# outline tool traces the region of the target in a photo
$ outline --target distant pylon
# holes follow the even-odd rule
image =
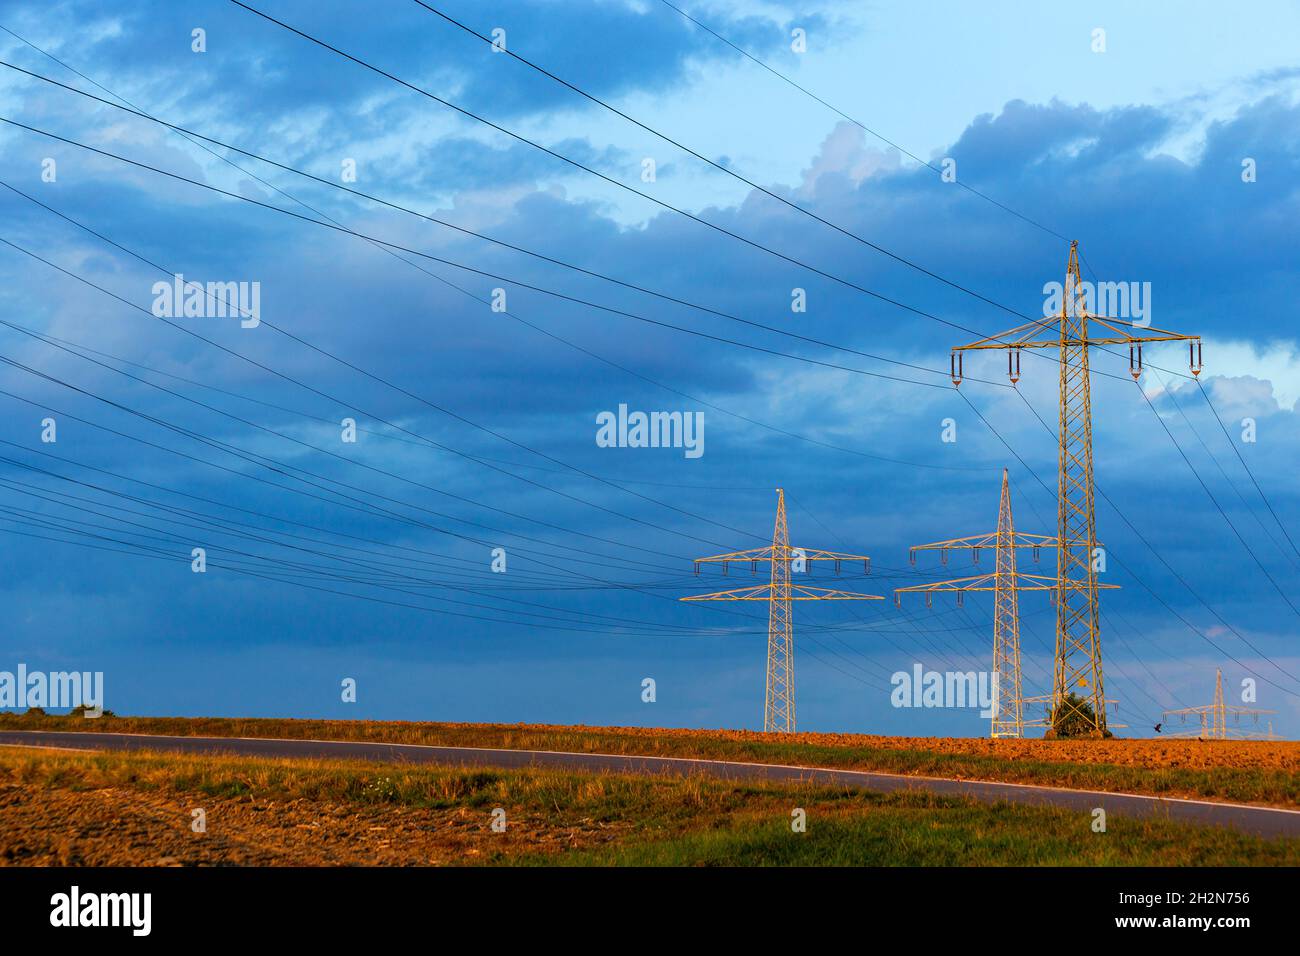
[[[1231,735],[1227,723],[1228,716],[1232,715],[1236,721],[1242,716],[1251,716],[1257,725],[1260,715],[1276,713],[1272,710],[1252,709],[1226,705],[1224,701],[1221,669],[1216,668],[1216,684],[1213,704],[1196,707],[1165,711],[1162,723],[1170,716],[1179,716],[1185,721],[1188,716],[1197,716],[1200,725],[1198,730],[1172,734],[1169,736],[1194,736],[1212,739],[1228,739]],[[1246,739],[1266,735],[1244,731],[1239,731],[1234,735]],[[1273,739],[1271,722],[1266,739]]]
[[[769,548],[747,550],[695,559],[695,571],[698,575],[701,563],[721,563],[725,575],[731,563],[749,562],[754,573],[759,563],[770,563],[770,579],[768,585],[682,597],[681,601],[768,601],[769,617],[764,715],[764,731],[769,732],[794,732],[796,728],[792,600],[883,600],[880,596],[809,587],[792,583],[792,573],[802,573],[807,562],[831,560],[838,575],[842,560],[863,561],[865,572],[869,572],[869,558],[865,556],[790,547],[784,490],[777,488],[778,502],[772,544]]]
[[[1192,375],[1201,373],[1200,337],[1141,326],[1119,318],[1088,314],[1087,291],[1080,274],[1077,242],[1071,243],[1060,313],[952,349],[951,369],[954,385],[961,385],[965,350],[1006,350],[1011,384],[1020,378],[1020,351],[1027,349],[1054,349],[1059,367],[1057,617],[1053,688],[1050,709],[1051,726],[1083,725],[1092,737],[1108,734],[1100,647],[1096,524],[1094,502],[1093,446],[1089,349],[1094,346],[1129,346],[1130,372],[1136,382],[1141,377],[1143,343],[1188,341]],[[1100,335],[1089,334],[1089,321],[1106,330]]]
[[[1016,550],[1030,548],[1036,561],[1042,548],[1056,548],[1056,538],[1015,531],[1007,470],[1003,469],[997,529],[994,533],[944,540],[910,548],[911,561],[915,564],[915,552],[921,550],[940,550],[942,562],[946,563],[948,549],[970,548],[977,564],[980,551],[992,547],[995,553],[995,573],[895,589],[896,603],[901,603],[902,593],[925,593],[928,606],[935,592],[955,592],[959,605],[965,592],[992,591],[994,595],[993,675],[996,694],[991,721],[991,737],[1022,737],[1026,726],[1047,726],[1045,721],[1025,721],[1023,713],[1024,704],[1019,637],[1018,596],[1019,591],[1053,591],[1056,585],[1055,577],[1026,574],[1017,570]]]

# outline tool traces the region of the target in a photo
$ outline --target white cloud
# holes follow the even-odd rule
[[[894,150],[884,151],[867,147],[865,131],[847,122],[839,122],[825,139],[809,168],[803,171],[800,193],[809,196],[816,193],[819,178],[828,173],[845,175],[855,186],[879,172],[894,170],[900,166],[900,154]]]
[[[1276,340],[1262,344],[1248,341],[1206,339],[1203,350],[1205,369],[1201,377],[1211,389],[1221,413],[1229,417],[1269,412],[1279,409],[1294,411],[1300,395],[1300,345],[1296,341]],[[1155,378],[1147,378],[1148,393],[1153,397],[1166,391]]]

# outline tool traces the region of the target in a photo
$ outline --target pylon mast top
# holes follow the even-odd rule
[[[954,385],[959,387],[963,378],[962,355],[965,351],[1004,350],[1014,354],[1008,354],[1008,374],[1013,385],[1020,379],[1018,352],[1027,349],[1057,349],[1092,346],[1130,346],[1130,372],[1136,381],[1142,373],[1142,345],[1152,343],[1183,341],[1189,342],[1189,369],[1195,377],[1202,371],[1200,336],[1184,334],[1137,324],[1120,318],[1093,314],[1088,311],[1087,296],[1080,274],[1077,243],[1072,241],[1060,313],[1035,320],[952,349],[951,374]],[[1105,331],[1100,335],[1091,334],[1090,325],[1100,326]]]
[[[731,552],[694,559],[695,572],[699,574],[699,566],[704,563],[721,563],[725,574],[730,564],[749,562],[752,570],[756,571],[758,564],[776,562],[786,563],[824,561],[834,562],[837,574],[843,562],[862,561],[865,573],[870,572],[870,556],[794,547],[787,542],[783,544],[775,543],[768,547]],[[779,507],[784,508],[784,490],[778,487]]]

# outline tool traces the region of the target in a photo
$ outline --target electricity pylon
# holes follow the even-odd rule
[[[1227,724],[1228,715],[1233,716],[1235,723],[1242,716],[1251,716],[1257,725],[1260,715],[1277,713],[1272,710],[1252,709],[1225,705],[1223,695],[1222,676],[1221,669],[1216,669],[1216,685],[1214,699],[1211,705],[1164,711],[1162,722],[1170,716],[1179,716],[1185,721],[1190,714],[1199,718],[1199,730],[1173,734],[1169,736],[1194,736],[1211,739],[1227,739],[1231,736]],[[1258,735],[1249,732],[1237,731],[1235,735],[1246,740]],[[1268,734],[1264,739],[1274,739],[1270,722]]]
[[[1065,723],[1085,725],[1091,736],[1106,736],[1107,730],[1100,643],[1097,574],[1098,549],[1094,503],[1093,449],[1089,347],[1115,345],[1129,347],[1130,371],[1136,381],[1142,373],[1142,345],[1154,342],[1188,341],[1192,375],[1201,373],[1201,338],[1138,325],[1114,317],[1089,315],[1086,292],[1080,275],[1077,242],[1071,243],[1060,313],[953,349],[950,368],[955,387],[961,385],[963,352],[979,350],[1007,350],[1008,373],[1013,386],[1020,378],[1020,352],[1025,349],[1055,349],[1059,364],[1058,507],[1055,662],[1050,717],[1053,729]],[[1089,334],[1089,322],[1106,330],[1100,335]]]
[[[833,561],[838,575],[842,561],[863,561],[864,572],[869,572],[869,558],[865,556],[790,547],[784,492],[778,487],[778,504],[772,544],[769,548],[745,550],[695,559],[695,571],[698,575],[701,563],[721,563],[725,574],[731,563],[749,562],[753,574],[760,563],[770,563],[770,580],[767,585],[682,597],[681,601],[768,601],[769,618],[764,716],[764,731],[793,733],[796,728],[794,685],[793,619],[791,602],[798,600],[884,600],[879,596],[792,584],[791,573],[802,573],[808,561]]]
[[[1042,548],[1056,548],[1056,538],[1015,531],[1011,505],[1008,472],[1003,469],[997,529],[994,533],[969,536],[913,546],[909,556],[914,565],[916,552],[922,550],[940,550],[943,563],[947,563],[947,551],[958,548],[970,548],[976,564],[982,549],[993,548],[995,556],[993,573],[895,589],[895,602],[901,604],[902,593],[925,593],[928,606],[935,592],[956,592],[959,607],[966,592],[994,591],[993,679],[995,696],[991,721],[991,737],[1022,737],[1024,727],[1045,726],[1044,722],[1024,720],[1019,630],[1018,595],[1020,591],[1053,591],[1056,586],[1056,578],[1017,571],[1016,549],[1031,549],[1036,562]]]

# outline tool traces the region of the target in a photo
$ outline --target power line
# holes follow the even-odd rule
[[[147,120],[182,136],[224,160],[197,140],[219,146],[278,169],[357,197],[562,268],[677,305],[817,346],[849,353],[870,359],[943,377],[947,375],[945,371],[914,364],[814,338],[744,317],[603,273],[448,221],[401,204],[325,178],[176,124],[169,123],[140,110],[127,108],[55,80],[0,60],[0,65],[138,118]],[[263,184],[326,219],[325,213],[260,179]],[[105,153],[111,158],[138,165],[123,157]],[[381,241],[357,233],[373,243]],[[232,164],[235,168],[247,173],[243,167]],[[197,185],[204,185],[188,179],[182,180]],[[70,140],[71,145],[86,146]],[[146,166],[150,171],[163,172]]]
[[[1199,377],[1196,383],[1210,410],[1214,419],[1218,423],[1228,442],[1264,503],[1296,555],[1300,558],[1300,551],[1260,486],[1249,466],[1229,434],[1223,421],[1212,402]]]
[[[319,220],[196,180],[4,117],[0,117],[0,122],[133,166],[234,199],[382,246],[455,268],[479,276],[621,317],[726,344],[827,368],[936,389],[947,390],[946,384],[924,382],[824,361],[722,337],[687,327],[677,325],[556,291],[514,278],[473,267],[327,221]],[[967,380],[998,387],[1007,387],[1004,383],[972,379]],[[284,334],[290,334],[263,319],[262,323]],[[875,356],[870,357],[895,364],[907,364]],[[826,343],[825,347],[838,349],[841,347]]]
[[[252,12],[256,12],[258,11],[254,11]],[[1266,499],[1265,499],[1266,501],[1268,500]],[[1283,529],[1284,531],[1286,530],[1284,529]],[[1270,508],[1271,510],[1271,505]],[[1220,424],[1222,424],[1221,422]],[[241,5],[242,7],[242,4]],[[250,7],[250,9],[251,9],[251,8]],[[1252,477],[1253,477],[1253,476],[1252,475]]]
[[[905,266],[998,309],[1023,318],[1019,312],[939,274],[819,215],[811,210],[776,193],[737,172],[733,167],[717,162],[578,87],[503,45],[499,46],[489,37],[482,34],[422,0],[413,0],[422,8],[514,59],[660,139],[766,196]],[[235,0],[231,1],[242,7],[257,12]]]
[[[621,189],[644,198],[665,209],[767,254],[853,290],[911,313],[975,335],[979,333],[942,317],[928,313],[824,270],[711,222],[617,180],[490,120],[342,50],[324,41],[237,0],[229,1],[279,27],[448,108],[544,153],[568,165],[585,172]],[[1021,313],[1010,310],[1017,316],[1030,319]]]
[[[442,443],[437,442],[350,403],[345,402],[297,379],[162,317],[155,317],[146,309],[42,257],[1,236],[0,242],[13,248],[88,286],[105,294],[128,306],[275,376],[299,386],[344,408],[351,408],[393,429],[423,440],[433,446],[558,495],[658,530],[712,544],[693,535],[620,513],[499,468]],[[696,515],[608,481],[493,431],[358,366],[262,318],[262,324],[299,343],[434,409],[548,460],[561,464],[578,473],[637,497],[711,524],[719,522]],[[114,241],[55,211],[60,216],[120,249],[165,272],[165,268],[153,263]],[[720,525],[742,535],[750,533]]]
[[[1244,548],[1279,595],[1293,612],[1300,618],[1300,611],[1260,560],[1195,468],[1145,392],[1139,384],[1135,382],[1136,387],[1188,467],[1217,510]]]
[[[304,177],[404,211],[439,224],[569,268],[709,313],[743,322],[747,320],[681,299],[615,279],[432,217],[273,161],[259,155],[165,122],[135,106],[128,100],[56,57],[0,25],[0,30],[4,30],[61,66],[126,104],[131,109],[125,111],[163,126],[235,169],[311,212],[338,225],[338,221],[218,153],[199,140],[204,140]],[[803,442],[873,460],[941,470],[968,471],[984,470],[979,466],[955,466],[913,462],[871,454],[798,434],[740,414],[652,379],[522,318],[507,309],[502,313],[533,330],[614,368],[664,390],[742,421]],[[431,278],[484,305],[490,304],[487,300],[424,268],[375,240],[368,240],[377,248]],[[1,65],[119,110],[121,106],[86,92],[0,60]],[[879,356],[880,361],[924,371],[923,367]],[[783,334],[793,333],[757,323],[748,323]],[[827,347],[852,352],[848,347],[827,343]],[[987,382],[1000,387],[1004,383]],[[869,353],[857,353],[869,358]]]
[[[1231,489],[1244,510],[1253,518],[1263,534],[1289,564],[1295,569],[1295,563],[1260,516],[1253,511],[1225,469],[1192,422],[1174,390],[1168,387],[1159,377],[1153,373],[1157,383],[1169,398],[1171,403],[1188,429],[1196,439],[1202,450],[1215,466],[1221,476]]]
[[[1133,524],[1099,485],[1095,485],[1096,491],[1161,564],[1222,624],[1256,653],[1286,677],[1296,680],[1294,676],[1280,667],[1223,619],[1164,558],[1150,542]],[[1300,697],[1300,695],[1277,684],[1234,657],[1218,645],[1159,596],[1140,576],[1133,574],[1119,558],[1112,553],[1111,557],[1159,603],[1186,626],[1222,654],[1276,688],[1290,695]],[[965,401],[986,426],[1048,493],[1052,494],[1051,490],[969,399],[965,393],[961,393]],[[1052,434],[1051,429],[1023,395],[1017,390],[1023,402],[1045,430]]]
[[[234,421],[336,459],[418,487],[473,506],[562,532],[621,547],[629,547],[613,539],[565,528],[550,522],[509,511],[405,477],[394,472],[351,459],[338,453],[230,413],[87,356],[81,355],[72,349],[16,324],[0,319],[0,325],[13,329],[100,367],[205,409],[222,415]],[[637,550],[663,557],[676,558],[673,554],[635,546]],[[510,532],[502,532],[545,544],[551,543]],[[440,516],[471,525],[477,523],[447,515]],[[498,532],[503,529],[477,525]],[[1,355],[0,361],[6,361]]]
[[[825,107],[880,141],[893,148],[936,173],[941,173],[941,170],[904,147],[880,134],[790,78],[667,0],[660,0],[663,4],[705,32],[711,35],[782,81]],[[1063,242],[1069,242],[1068,238],[958,179],[954,180],[960,187],[1006,212]]]
[[[193,430],[174,425],[147,413],[142,413],[123,404],[100,396],[53,376],[38,371],[0,354],[0,362],[20,369],[126,412],[162,426],[192,439],[222,450],[251,463],[258,464],[286,477],[290,477],[322,490],[330,490],[314,482],[307,481],[288,472],[295,471],[317,478],[323,477],[295,466],[289,466],[262,455],[247,453],[228,443],[208,438]],[[478,544],[485,545],[490,543],[418,521],[392,511],[372,505],[357,507],[366,504],[359,498],[331,490],[331,493],[339,495],[353,503],[335,502],[329,499],[319,499],[334,504],[339,504],[368,513],[376,513]],[[122,432],[55,408],[44,402],[35,403],[9,392],[0,390],[0,394],[46,408],[66,418],[99,428],[104,428],[114,434],[158,448],[203,464],[229,471],[226,467]],[[320,496],[260,479],[254,475],[249,475],[252,479],[279,489],[316,498]],[[373,497],[436,514],[429,509],[370,492]],[[643,590],[635,584],[620,584],[596,578],[607,585],[635,591]],[[322,479],[356,491],[365,490],[335,479]],[[752,620],[752,616],[740,614],[739,616]],[[654,598],[663,596],[651,594]]]

